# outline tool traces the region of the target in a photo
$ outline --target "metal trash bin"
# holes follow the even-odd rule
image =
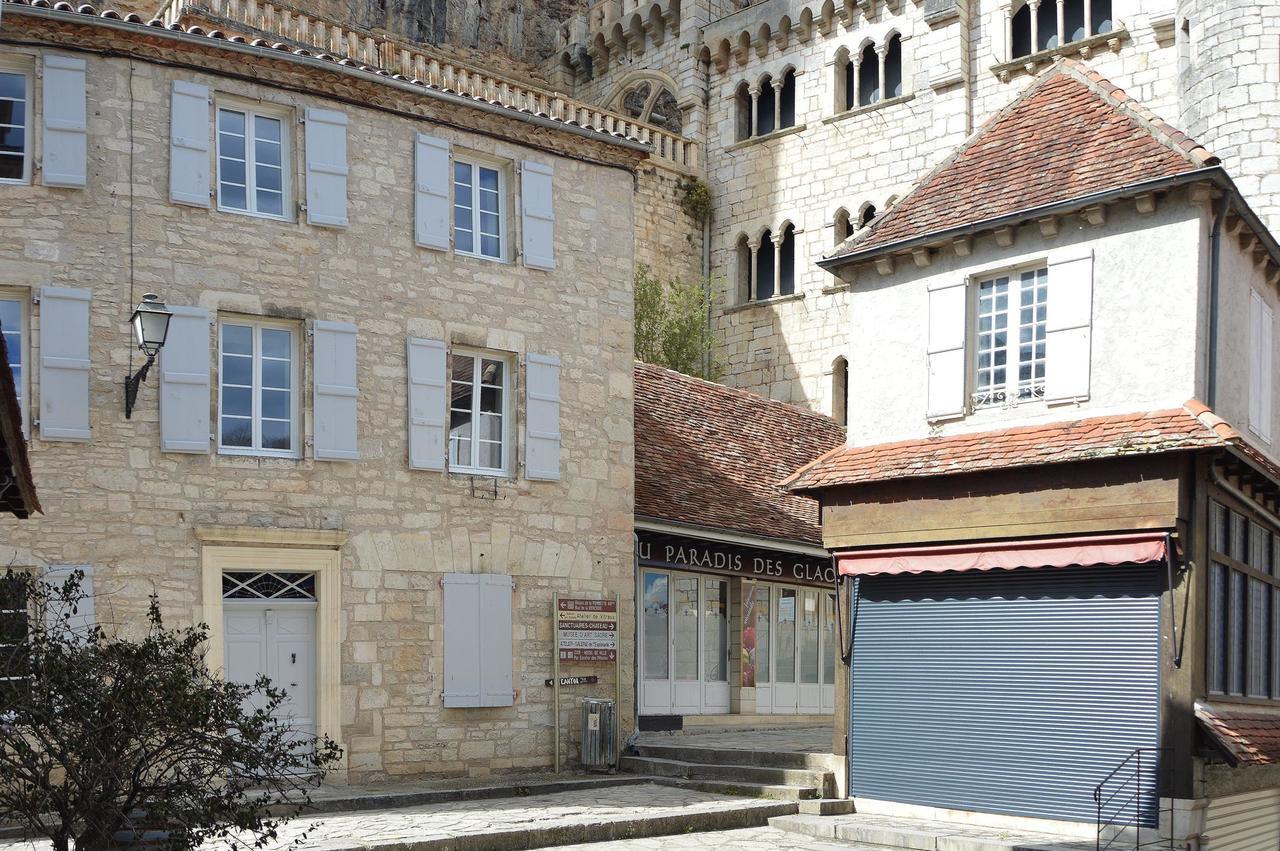
[[[611,770],[616,762],[616,729],[615,702],[611,700],[584,698],[582,702],[582,719],[581,763],[583,768],[598,770]]]

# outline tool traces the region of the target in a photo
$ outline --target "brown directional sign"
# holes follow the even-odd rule
[[[618,630],[616,601],[578,598],[561,598],[558,602],[556,621],[560,661],[599,662],[614,662],[617,658]]]

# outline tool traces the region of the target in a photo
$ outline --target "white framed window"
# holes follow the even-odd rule
[[[216,117],[217,159],[217,197],[219,210],[287,220],[290,176],[289,124],[287,111],[274,111],[243,107],[233,104],[219,104]]]
[[[496,260],[506,260],[507,177],[505,169],[497,164],[460,159],[454,161],[453,192],[454,248],[457,253]]]
[[[23,433],[27,433],[28,411],[27,366],[27,353],[30,297],[22,293],[0,289],[0,331],[3,335],[8,357],[8,364],[12,372],[22,418]]]
[[[512,364],[509,358],[497,354],[453,351],[450,358],[449,444],[448,449],[449,469],[454,472],[501,476],[509,473],[512,454]]]
[[[971,406],[977,408],[1014,404],[1045,398],[1045,382],[1048,288],[1048,270],[1046,266],[983,278],[974,284],[974,317]]]
[[[31,174],[31,130],[32,74],[28,67],[15,60],[10,60],[0,57],[0,183],[17,184],[29,182]]]
[[[235,318],[219,322],[219,399],[218,444],[220,453],[300,458],[299,423],[299,327],[289,323]]]

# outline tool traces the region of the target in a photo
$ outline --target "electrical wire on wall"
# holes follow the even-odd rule
[[[126,311],[131,312],[136,303],[135,296],[135,230],[134,223],[135,217],[134,162],[135,134],[135,110],[134,77],[135,63],[132,57],[129,61],[128,90],[129,111],[128,115],[129,141],[128,160],[128,247],[129,269],[129,298],[125,306]],[[134,345],[130,344],[127,376],[133,376]]]

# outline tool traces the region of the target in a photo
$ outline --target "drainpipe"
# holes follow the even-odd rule
[[[1231,198],[1230,193],[1224,192],[1214,216],[1211,234],[1211,265],[1210,272],[1209,311],[1206,405],[1212,410],[1216,408],[1217,381],[1216,377],[1219,310],[1218,306],[1221,256],[1222,230],[1226,216],[1230,208]]]
[[[711,339],[714,331],[713,324],[714,289],[710,276],[711,272],[711,253],[710,248],[711,226],[711,215],[709,211],[703,222],[702,243],[702,259],[701,268],[703,283],[707,291],[707,311],[706,318],[708,339]],[[703,149],[702,164],[704,174],[708,179],[711,171],[709,162],[710,156],[709,138],[711,87],[711,61],[704,65],[704,117],[702,130],[703,138]],[[709,349],[704,356],[704,378],[711,380],[713,354]]]

